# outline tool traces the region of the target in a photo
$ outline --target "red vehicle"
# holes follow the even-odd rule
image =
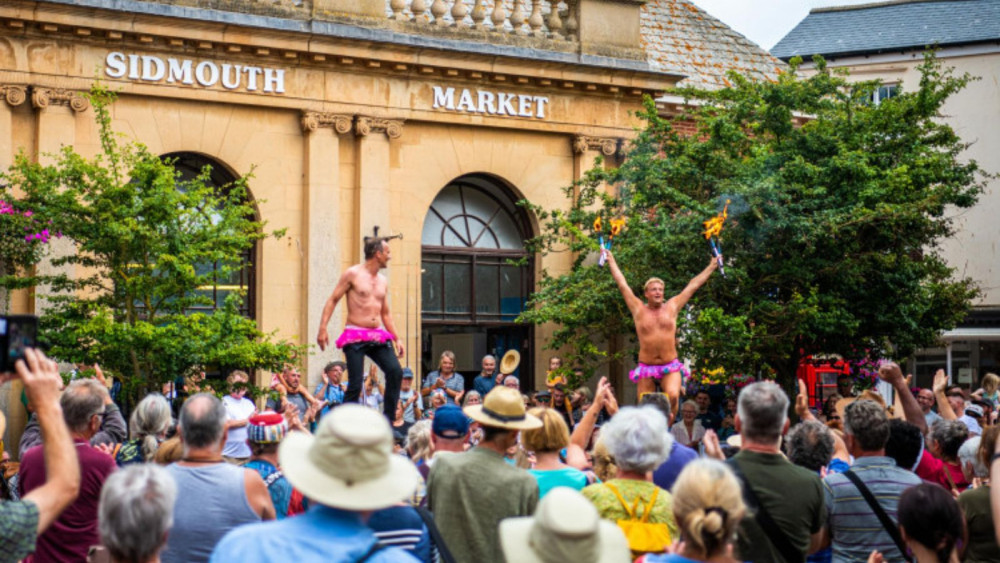
[[[842,360],[817,360],[811,357],[807,357],[802,362],[797,371],[797,378],[805,381],[809,399],[808,403],[811,408],[822,410],[823,405],[827,398],[837,393],[837,379],[841,374],[850,375],[850,368],[847,362]]]

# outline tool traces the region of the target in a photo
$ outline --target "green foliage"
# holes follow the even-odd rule
[[[40,320],[41,339],[51,345],[51,354],[66,361],[96,363],[120,379],[131,396],[173,379],[195,364],[248,370],[258,368],[274,369],[303,350],[260,331],[254,321],[242,317],[237,309],[245,296],[232,292],[219,308],[204,290],[225,281],[242,266],[240,255],[266,236],[264,223],[254,220],[254,209],[247,197],[247,176],[219,190],[210,181],[208,167],[195,179],[184,180],[169,160],[163,160],[140,144],[121,141],[112,130],[108,108],[115,96],[98,85],[90,93],[100,132],[101,151],[94,160],[85,158],[66,146],[51,166],[34,163],[23,152],[2,179],[22,196],[18,199],[75,245],[74,250],[48,258],[54,266],[68,266],[76,275],[22,276],[20,286],[48,284],[53,290],[49,307]]]
[[[729,218],[721,235],[727,278],[717,274],[697,293],[679,322],[679,354],[694,360],[696,369],[724,368],[730,374],[774,375],[789,383],[802,356],[813,354],[839,354],[849,358],[904,357],[936,340],[939,333],[961,320],[978,291],[971,279],[959,279],[939,254],[939,243],[955,231],[947,209],[973,206],[988,179],[975,162],[960,158],[967,145],[939,118],[944,101],[971,81],[970,76],[955,76],[929,54],[922,65],[919,87],[874,105],[870,100],[878,82],[850,83],[817,59],[817,73],[805,79],[797,74],[798,61],[775,82],[754,82],[732,74],[733,87],[714,92],[680,90],[691,102],[687,113],[673,118],[661,117],[650,99],[641,115],[646,123],[619,168],[592,170],[581,182],[566,189],[569,210],[535,209],[546,228],[531,244],[542,253],[571,252],[576,258],[570,273],[544,276],[521,321],[534,323],[551,322],[557,326],[549,348],[569,348],[568,360],[592,371],[602,363],[636,354],[635,340],[611,353],[593,343],[633,332],[632,320],[608,270],[593,263],[598,247],[593,219],[628,218],[625,232],[614,239],[614,256],[636,292],[650,275],[665,278],[668,292],[679,292],[691,277],[703,269],[710,256],[702,225],[730,200]],[[697,135],[684,134],[674,125],[689,120],[697,126]]]

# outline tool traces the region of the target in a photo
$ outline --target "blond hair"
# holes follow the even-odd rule
[[[740,485],[730,468],[720,461],[704,458],[689,462],[679,475],[672,488],[673,512],[690,554],[696,559],[704,560],[725,552],[727,544],[746,511]]]
[[[239,378],[243,379],[245,382],[249,383],[249,375],[245,371],[239,370],[235,370],[231,372],[227,378],[227,383],[231,384],[235,383],[236,379]]]
[[[439,360],[438,366],[438,370],[440,370],[442,366],[443,360],[446,358],[450,359],[453,365],[453,368],[455,368],[456,358],[455,353],[449,350],[446,350],[441,353]]]
[[[661,278],[655,277],[651,277],[644,283],[643,288],[644,292],[648,290],[648,286],[653,283],[660,283],[665,289],[665,282]]]
[[[608,450],[603,439],[599,439],[592,450],[593,469],[598,478],[603,482],[606,482],[617,477],[618,468],[613,457]]]
[[[987,373],[982,377],[981,385],[987,395],[991,395],[997,391],[998,387],[1000,387],[1000,377],[994,373]]]
[[[540,428],[523,431],[521,437],[523,445],[527,450],[535,452],[553,452],[561,450],[569,444],[570,438],[568,427],[562,416],[552,408],[536,407],[527,411],[532,415],[540,419],[543,424]]]

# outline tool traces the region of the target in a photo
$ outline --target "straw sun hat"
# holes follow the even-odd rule
[[[501,547],[507,561],[516,561],[520,563],[627,563],[631,561],[629,546],[621,529],[613,522],[601,519],[593,504],[577,491],[566,487],[555,487],[538,503],[534,517],[507,518],[501,521],[499,528]]]
[[[521,394],[518,390],[503,386],[499,386],[492,389],[485,397],[482,404],[465,407],[463,411],[467,416],[485,426],[502,428],[512,430],[528,430],[542,427],[542,421],[533,415],[527,414]]]
[[[393,437],[389,424],[381,413],[358,404],[345,404],[333,410],[321,419],[315,437],[295,431],[286,436],[279,449],[279,460],[284,474],[293,486],[298,489],[307,497],[321,504],[350,511],[374,510],[389,507],[411,496],[416,489],[421,477],[415,466],[406,458],[393,454]]]
[[[520,361],[520,353],[516,350],[508,350],[504,355],[501,360],[499,368],[500,372],[505,375],[510,375],[517,369]]]

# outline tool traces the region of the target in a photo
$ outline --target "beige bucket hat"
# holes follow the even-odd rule
[[[415,491],[421,478],[417,469],[407,458],[393,454],[393,438],[389,424],[381,413],[358,404],[345,404],[333,410],[321,419],[315,436],[297,432],[288,433],[279,448],[279,459],[284,474],[292,485],[313,501],[336,508],[354,511],[374,510],[389,507],[411,496]]]
[[[499,528],[501,548],[507,561],[515,561],[519,563],[627,563],[632,560],[628,544],[623,532],[615,523],[601,519],[593,504],[577,491],[566,487],[555,487],[538,503],[534,517],[507,518],[501,521]]]
[[[516,350],[508,350],[501,359],[499,369],[502,374],[509,375],[516,371],[519,365],[520,359],[520,353]]]
[[[522,395],[518,390],[503,386],[499,386],[492,389],[485,397],[482,404],[465,407],[462,411],[470,418],[486,426],[503,428],[513,430],[528,430],[542,427],[542,421],[536,417],[526,413]]]

